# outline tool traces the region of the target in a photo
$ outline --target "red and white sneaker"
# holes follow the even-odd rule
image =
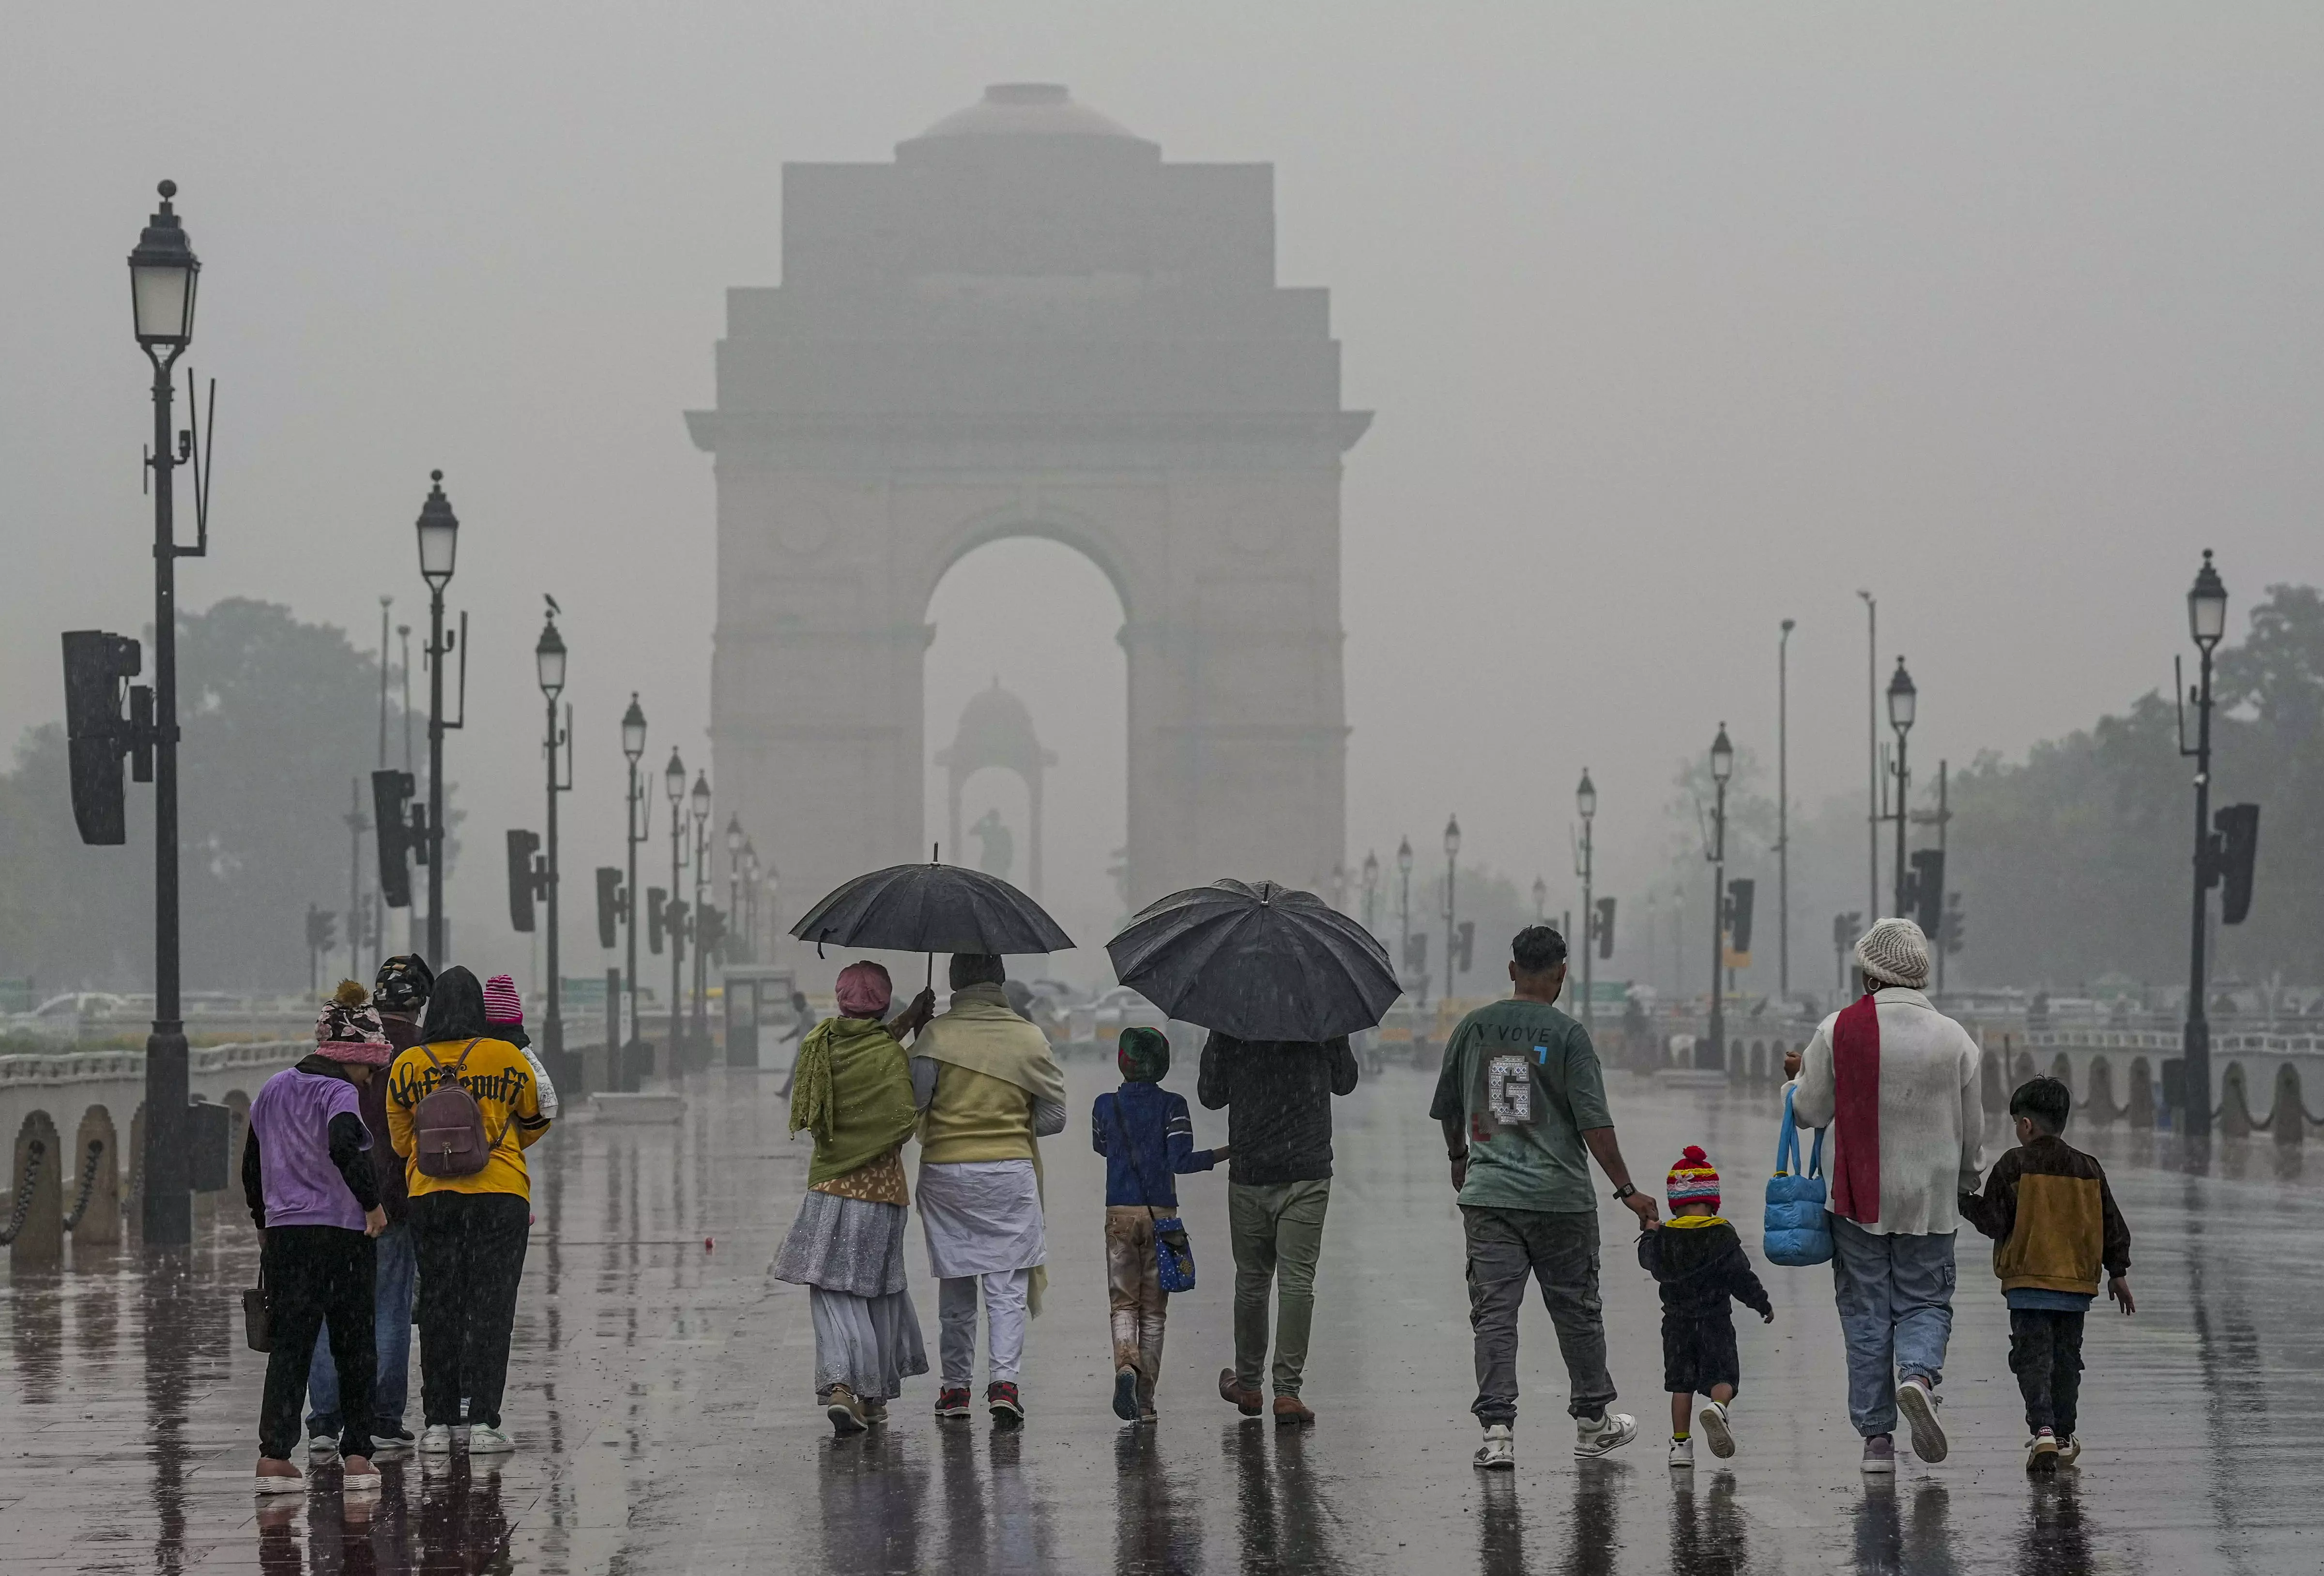
[[[970,1415],[972,1409],[970,1393],[967,1387],[945,1387],[941,1389],[935,1406],[935,1415],[939,1420],[964,1418]]]
[[[987,1387],[987,1405],[995,1424],[1012,1425],[1021,1422],[1025,1415],[1017,1384],[1013,1382],[993,1382]]]

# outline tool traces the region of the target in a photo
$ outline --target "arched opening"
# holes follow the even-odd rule
[[[2035,1064],[2030,1052],[2021,1051],[2017,1055],[2015,1065],[2013,1089],[2032,1080],[2035,1075]]]
[[[2084,1105],[2089,1121],[2099,1126],[2111,1125],[2119,1116],[2114,1103],[2109,1064],[2104,1055],[2093,1056],[2089,1068]]]
[[[2270,1123],[2273,1135],[2278,1144],[2296,1145],[2302,1142],[2307,1121],[2302,1102],[2301,1082],[2296,1067],[2290,1061],[2281,1064],[2275,1081]]]
[[[2068,1056],[2061,1051],[2053,1059],[2048,1075],[2067,1086],[2070,1095],[2072,1086],[2071,1064]]]
[[[2136,1057],[2132,1062],[2127,1078],[2126,1118],[2134,1129],[2151,1129],[2154,1126],[2155,1104],[2150,1066],[2145,1057]]]
[[[962,847],[944,849],[945,859],[993,870],[1028,891],[1039,885],[1041,902],[1084,947],[1048,960],[1026,960],[1028,970],[1095,985],[1111,979],[1101,947],[1127,911],[1121,878],[1128,825],[1128,677],[1120,633],[1128,617],[1120,594],[1107,571],[1076,548],[1038,535],[1012,535],[977,545],[948,566],[930,595],[927,616],[932,633],[923,661],[925,820],[930,843],[950,842],[956,810]],[[1039,753],[1023,760],[1026,738]]]
[[[2221,1137],[2240,1138],[2248,1137],[2251,1130],[2250,1107],[2246,1073],[2241,1064],[2229,1064],[2222,1074],[2220,1104],[2218,1127]]]

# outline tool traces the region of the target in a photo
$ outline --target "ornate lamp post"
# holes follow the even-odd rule
[[[1535,904],[1536,923],[1545,923],[1545,907],[1548,891],[1545,879],[1537,875],[1531,888],[1532,896]]]
[[[627,929],[624,980],[629,1001],[629,1034],[622,1041],[625,1048],[635,1046],[641,1036],[638,1010],[638,929],[641,902],[638,893],[638,848],[647,836],[646,820],[650,813],[639,770],[647,738],[647,722],[634,691],[621,724],[622,746],[627,767],[625,836],[627,872],[622,908]],[[614,1074],[617,1089],[632,1089],[630,1075],[624,1071]]]
[[[2196,750],[2194,877],[2191,911],[2190,988],[2182,1047],[2181,1131],[2208,1138],[2211,1125],[2209,1034],[2205,1000],[2207,895],[2217,876],[2209,807],[2213,665],[2215,651],[2226,631],[2228,595],[2223,581],[2212,565],[2212,551],[2206,548],[2199,573],[2188,594],[2190,630],[2200,654],[2200,678],[2192,696],[2198,710],[2198,741]]]
[[[1376,903],[1380,871],[1379,863],[1375,852],[1369,851],[1361,869],[1361,886],[1364,908],[1364,924],[1368,933],[1376,930]]]
[[[1455,816],[1449,817],[1443,838],[1443,847],[1447,861],[1447,871],[1444,893],[1444,915],[1447,942],[1446,950],[1447,988],[1444,998],[1449,1001],[1455,993],[1454,965],[1457,855],[1461,842],[1461,832]]]
[[[1344,862],[1336,862],[1331,877],[1332,907],[1334,912],[1344,912],[1348,881]]]
[[[1401,881],[1401,948],[1397,960],[1399,977],[1405,977],[1404,971],[1410,969],[1411,938],[1410,881],[1415,856],[1407,837],[1401,838],[1396,858]],[[1425,975],[1424,971],[1416,981],[1425,1003]]]
[[[1908,812],[1909,776],[1906,751],[1907,735],[1916,715],[1916,689],[1900,654],[1886,696],[1888,717],[1896,740],[1896,754],[1893,770],[1896,798],[1894,817],[1896,827],[1892,914],[1904,917],[1912,907],[1909,899],[1910,876],[1906,851]]]
[[[155,789],[155,1007],[146,1046],[143,1238],[148,1245],[184,1245],[191,1240],[188,1047],[181,1018],[174,567],[178,558],[202,555],[207,543],[182,548],[174,539],[173,471],[182,460],[172,432],[173,365],[191,340],[199,265],[172,205],[176,184],[165,180],[157,188],[161,200],[127,260],[132,277],[134,336],[152,366],[153,436],[150,458],[154,503],[154,666],[152,735]]]
[[[745,835],[739,819],[739,811],[731,814],[724,835],[729,856],[729,902],[727,915],[732,957],[747,948],[747,927],[743,923],[742,891],[742,855],[745,844]]]
[[[698,773],[689,799],[694,828],[692,923],[695,944],[693,950],[693,998],[690,1035],[691,1046],[698,1051],[706,1045],[707,925],[705,919],[705,896],[709,881],[707,823],[713,807],[713,796],[706,774]]]
[[[686,819],[684,802],[687,788],[686,770],[675,746],[663,777],[669,806],[671,874],[663,925],[670,954],[670,993],[667,1014],[668,1054],[663,1066],[673,1076],[678,1072],[678,1050],[682,1028],[684,937],[682,934],[683,905],[679,896],[683,866]]]
[[[1788,786],[1787,765],[1787,643],[1796,622],[1789,617],[1781,622],[1779,641],[1778,725],[1778,831],[1775,848],[1778,857],[1779,952],[1779,998],[1788,1005]]]
[[[445,732],[463,726],[465,718],[448,722],[444,715],[444,658],[455,644],[445,630],[444,591],[455,571],[459,523],[440,484],[443,472],[431,471],[431,489],[416,523],[420,573],[430,590],[429,638],[426,651],[429,673],[430,711],[429,724],[429,801],[424,834],[429,871],[426,955],[437,968],[446,963],[443,917],[444,773],[443,754]]]
[[[565,1064],[561,1004],[559,908],[558,796],[572,788],[571,717],[569,704],[559,726],[558,700],[566,683],[567,650],[551,613],[536,644],[536,674],[546,704],[547,808],[545,845],[547,926],[546,949],[548,985],[542,1049],[543,1059],[557,1076],[571,1079],[574,1069]],[[561,746],[566,751],[565,768],[560,775],[557,754]],[[584,1092],[576,1080],[574,1093]]]
[[[1733,750],[1722,721],[1711,750],[1710,763],[1715,788],[1715,806],[1712,825],[1713,843],[1706,853],[1715,868],[1711,908],[1714,923],[1714,944],[1707,1043],[1698,1047],[1696,1064],[1701,1069],[1718,1070],[1724,1068],[1722,973],[1726,942],[1727,906],[1724,867],[1725,800],[1734,762]]]
[[[1582,824],[1578,874],[1582,883],[1584,924],[1582,943],[1582,1019],[1587,1031],[1591,1026],[1593,1008],[1591,991],[1593,947],[1591,943],[1598,924],[1593,905],[1594,862],[1593,824],[1598,797],[1586,767],[1576,790],[1576,806]]]
[[[742,853],[742,889],[744,962],[758,962],[756,945],[761,871],[754,843],[746,837]]]

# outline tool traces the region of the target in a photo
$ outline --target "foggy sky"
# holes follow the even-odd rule
[[[255,594],[375,639],[378,594],[424,622],[410,527],[436,465],[466,526],[451,602],[476,615],[469,714],[449,764],[480,848],[454,880],[455,921],[502,932],[498,828],[540,821],[530,651],[543,590],[566,608],[581,786],[564,806],[570,871],[619,858],[618,714],[641,691],[658,765],[672,743],[706,762],[713,487],[678,412],[708,404],[726,286],[777,283],[781,162],[876,159],[998,80],[1057,80],[1176,159],[1274,163],[1281,282],[1330,287],[1349,406],[1379,412],[1346,466],[1343,548],[1352,863],[1409,832],[1425,861],[1457,809],[1475,862],[1561,886],[1574,778],[1596,775],[1605,890],[1658,869],[1673,769],[1721,723],[1773,765],[1776,624],[1792,616],[1794,797],[1810,806],[1864,782],[1865,585],[1880,596],[1881,674],[1904,651],[1922,691],[1916,756],[2018,751],[2167,682],[2199,549],[2215,547],[2242,617],[2268,582],[2318,579],[2319,158],[2324,13],[2309,5],[1176,6],[985,4],[973,8],[888,5],[19,6],[0,18],[0,736],[60,715],[60,628],[140,629],[151,615],[144,363],[130,338],[124,260],[166,174],[205,265],[193,366],[220,380],[213,558],[180,566],[186,604]],[[1120,660],[1099,575],[1035,551],[938,590],[928,743],[946,742],[961,700],[1001,672],[1062,759],[1052,786],[1051,893],[1095,910],[1121,823]],[[597,967],[582,880],[568,874],[569,971]],[[1056,613],[1045,644],[1010,633]]]

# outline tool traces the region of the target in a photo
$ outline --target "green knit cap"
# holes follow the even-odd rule
[[[1122,1075],[1129,1082],[1157,1083],[1169,1072],[1170,1048],[1166,1034],[1157,1028],[1134,1026],[1121,1030],[1118,1041],[1118,1064]]]

